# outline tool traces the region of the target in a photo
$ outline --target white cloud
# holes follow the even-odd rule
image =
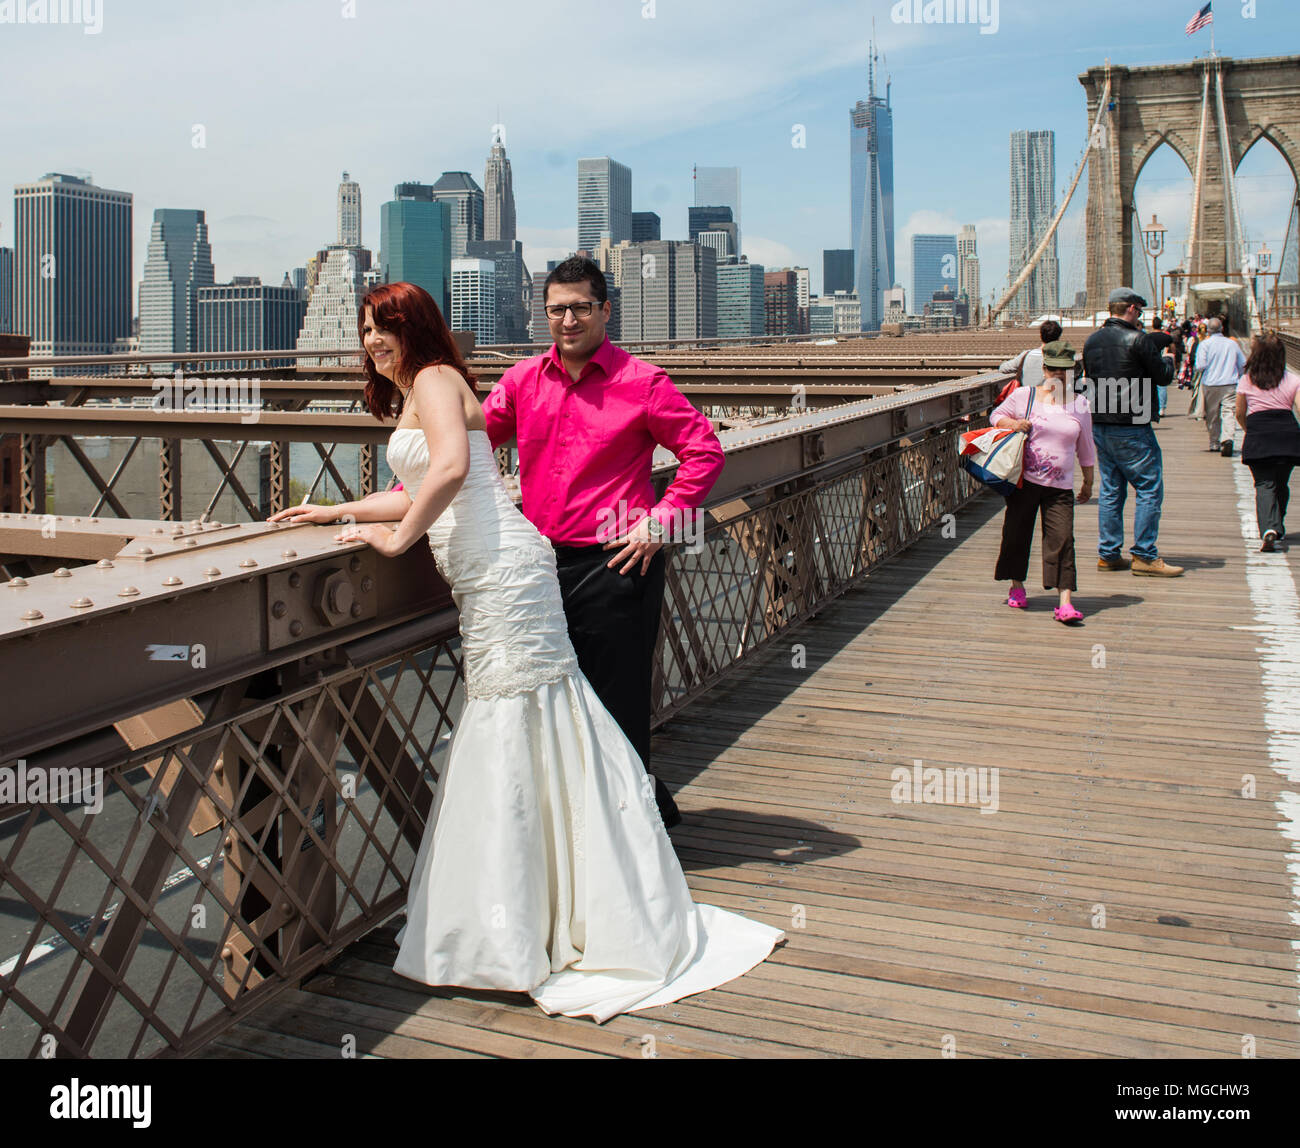
[[[577,231],[576,227],[554,229],[523,227],[518,228],[517,237],[524,245],[524,261],[530,272],[544,271],[549,260],[561,261],[577,248]]]
[[[766,268],[807,266],[807,262],[801,262],[792,248],[780,242],[762,237],[742,234],[743,252],[751,262],[762,265]]]

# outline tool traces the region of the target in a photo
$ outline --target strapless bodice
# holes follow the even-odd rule
[[[475,698],[519,693],[578,671],[568,633],[551,545],[514,506],[500,476],[487,431],[470,430],[470,466],[464,482],[451,503],[428,529],[429,544],[440,573],[450,586],[460,617],[467,695]],[[429,468],[428,442],[420,428],[400,428],[391,435],[386,454],[390,466],[413,501]]]

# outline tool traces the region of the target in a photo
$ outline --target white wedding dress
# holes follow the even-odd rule
[[[464,485],[428,533],[433,555],[459,609],[467,700],[454,732],[412,875],[395,972],[426,984],[528,992],[545,1012],[593,1016],[599,1023],[622,1012],[662,1005],[735,979],[766,958],[784,933],[725,910],[694,903],[657,809],[652,787],[638,756],[579,669],[568,635],[551,545],[512,504],[499,475],[487,432],[469,431],[470,465]],[[402,427],[389,439],[388,463],[413,499],[429,465],[424,431]]]

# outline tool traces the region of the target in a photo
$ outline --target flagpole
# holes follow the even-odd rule
[[[1211,41],[1211,54],[1212,58],[1217,58],[1217,54],[1215,48],[1215,32],[1212,9],[1211,7],[1210,17]]]

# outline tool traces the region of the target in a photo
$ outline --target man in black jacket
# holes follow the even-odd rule
[[[1101,474],[1099,501],[1099,570],[1110,571],[1130,569],[1130,562],[1123,557],[1123,513],[1129,484],[1135,489],[1134,540],[1131,567],[1134,575],[1173,577],[1183,574],[1183,568],[1165,563],[1157,553],[1157,537],[1163,494],[1162,456],[1151,421],[1160,417],[1157,387],[1166,387],[1173,379],[1173,361],[1170,353],[1163,354],[1138,327],[1138,318],[1147,301],[1130,288],[1122,287],[1111,293],[1109,300],[1110,319],[1084,343],[1083,356],[1086,386],[1091,398],[1093,431]]]

